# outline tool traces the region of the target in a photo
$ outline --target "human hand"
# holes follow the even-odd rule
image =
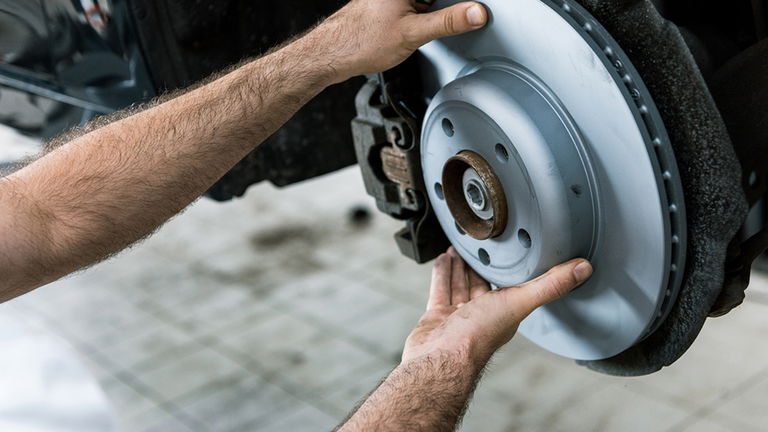
[[[434,266],[427,310],[406,341],[402,359],[403,363],[423,356],[438,353],[458,353],[465,356],[479,368],[483,367],[496,350],[508,342],[514,335],[521,321],[537,308],[563,296],[588,279],[592,273],[592,266],[587,260],[576,259],[555,267],[545,274],[527,283],[498,291],[491,291],[488,283],[464,263],[452,247],[438,258]]]
[[[418,2],[414,0],[353,0],[303,38],[309,52],[333,70],[332,82],[341,82],[355,76],[388,70],[401,63],[420,47],[434,39],[460,34],[483,27],[489,18],[485,7],[475,2],[463,2],[438,11],[426,13],[433,0]]]

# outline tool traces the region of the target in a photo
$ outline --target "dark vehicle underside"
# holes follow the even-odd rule
[[[380,211],[405,222],[394,240],[402,253],[420,263],[429,262],[452,243],[471,266],[497,286],[510,286],[540,274],[546,267],[576,256],[586,256],[595,262],[595,281],[525,321],[520,331],[539,345],[604,373],[642,376],[676,361],[694,341],[707,317],[723,315],[742,302],[752,266],[768,246],[764,200],[768,178],[768,1],[620,0],[486,0],[493,18],[488,27],[476,34],[433,42],[394,70],[354,80],[329,88],[207,191],[210,198],[224,202],[244,194],[249,186],[266,180],[282,187],[357,164]],[[28,135],[47,139],[92,119],[191,85],[244,59],[263,54],[343,6],[342,0],[297,1],[249,0],[0,0],[0,122]],[[437,0],[436,9],[457,1]]]

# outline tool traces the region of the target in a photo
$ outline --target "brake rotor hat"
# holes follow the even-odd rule
[[[520,325],[520,333],[551,352],[579,360],[600,360],[620,354],[656,330],[671,307],[681,283],[686,251],[685,207],[680,177],[664,124],[642,80],[614,39],[578,4],[537,0],[486,0],[491,19],[487,27],[475,33],[436,41],[422,48],[424,85],[429,103],[422,130],[422,167],[429,197],[439,222],[460,255],[483,277],[498,287],[514,286],[542,274],[551,267],[578,256],[592,260],[595,270],[590,281],[564,298],[536,311]],[[446,7],[458,1],[436,1],[436,8]]]

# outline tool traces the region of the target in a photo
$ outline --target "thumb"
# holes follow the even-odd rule
[[[416,45],[421,46],[435,39],[456,35],[479,29],[486,25],[488,18],[488,13],[485,7],[475,2],[463,2],[444,9],[429,13],[411,15],[403,19],[408,39]]]
[[[593,269],[589,261],[582,259],[576,259],[556,266],[540,277],[516,287],[509,288],[501,291],[507,298],[505,303],[515,309],[512,313],[521,319],[527,316],[539,307],[549,303],[564,296],[588,279],[592,275]]]

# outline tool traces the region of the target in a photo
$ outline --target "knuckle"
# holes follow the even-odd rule
[[[490,304],[500,306],[504,314],[497,319],[504,322],[508,321],[519,322],[525,317],[523,313],[520,312],[519,298],[511,294],[509,290],[520,289],[516,287],[511,287],[497,291],[490,291],[484,295]]]
[[[401,38],[401,45],[406,48],[410,49],[414,47],[418,47],[419,36],[417,31],[413,27],[409,26],[404,26],[400,32]],[[442,257],[446,255],[445,253],[439,255]]]
[[[489,301],[495,302],[498,301],[507,301],[508,296],[504,295],[504,290],[501,290],[497,291],[489,291],[487,294]],[[509,289],[515,289],[513,288],[506,288]]]
[[[547,302],[562,297],[568,293],[572,285],[569,280],[565,279],[554,274],[547,274],[537,285],[536,293],[540,300]]]
[[[430,325],[430,323],[434,321],[434,316],[433,318],[434,313],[430,314],[426,314],[420,318],[420,319],[417,324],[418,327],[426,327]]]
[[[447,33],[452,34],[456,32],[456,22],[454,16],[454,14],[450,13],[445,13],[443,17],[443,25],[446,32]]]
[[[539,283],[533,285],[533,289],[534,287],[533,293],[535,296],[537,304],[543,304],[555,296],[558,289],[558,284],[551,276],[547,276],[539,281]]]
[[[448,316],[453,312],[454,308],[443,306],[437,306],[427,311],[419,321],[418,325],[424,327],[432,328],[438,325]]]
[[[405,18],[400,21],[397,27],[399,35],[400,46],[409,51],[413,51],[417,49],[425,42],[426,34],[428,27],[424,25],[422,20],[423,16],[417,15],[413,15]],[[444,251],[443,255],[448,255]]]

